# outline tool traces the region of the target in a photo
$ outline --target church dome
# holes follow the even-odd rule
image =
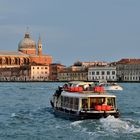
[[[25,38],[21,40],[18,45],[18,49],[19,51],[28,50],[36,50],[36,45],[35,41],[31,39],[29,34],[30,33],[26,32],[24,37]]]

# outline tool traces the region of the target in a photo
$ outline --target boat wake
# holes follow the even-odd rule
[[[119,118],[114,118],[113,116],[109,116],[106,118],[102,118],[99,120],[89,120],[75,121],[71,123],[70,122],[70,126],[72,130],[77,132],[81,134],[79,135],[86,135],[86,137],[90,139],[94,136],[95,139],[110,139],[117,138],[117,140],[120,136],[125,137],[126,134],[129,139],[129,136],[132,137],[135,135],[139,135],[140,133],[140,121],[132,120],[128,119],[122,120]]]
[[[108,116],[105,120],[104,118],[100,119],[100,121],[101,125],[105,131],[112,133],[140,133],[140,125],[133,124],[133,122],[125,120],[124,121],[119,119],[119,118],[117,119],[112,116]]]
[[[70,124],[70,125],[76,127],[74,126],[79,127],[80,127],[80,124],[84,122],[82,121],[75,121]]]

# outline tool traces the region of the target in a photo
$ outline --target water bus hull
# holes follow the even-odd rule
[[[98,113],[100,112],[95,113],[83,112],[85,111],[81,112],[76,112],[63,109],[57,108],[53,108],[54,115],[58,117],[65,118],[63,119],[78,120],[91,119],[95,119],[106,118],[110,115],[116,117],[114,118],[118,118],[120,117],[120,113],[118,112],[119,111],[110,113],[104,112],[102,112]]]

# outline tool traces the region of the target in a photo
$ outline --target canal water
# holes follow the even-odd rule
[[[139,140],[140,138],[140,83],[120,83],[121,86],[123,86],[124,90],[119,92],[114,92],[117,98],[118,107],[121,113],[121,117],[118,119],[110,116],[105,119],[93,120],[71,121],[56,117],[53,114],[49,101],[51,97],[58,85],[62,85],[63,83],[34,82],[24,83],[19,83],[13,82],[5,83],[1,82],[0,85],[0,140]]]

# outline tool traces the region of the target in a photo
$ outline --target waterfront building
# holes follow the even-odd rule
[[[27,66],[22,66],[18,67],[12,67],[8,68],[10,67],[6,68],[0,68],[0,81],[29,81],[30,79],[29,78],[30,68]]]
[[[140,81],[140,59],[121,59],[121,60],[117,62],[117,69],[116,67],[117,71],[117,80],[120,81]]]
[[[59,72],[63,70],[64,68],[65,70],[65,66],[59,63],[53,63],[51,64],[50,65],[50,74],[49,79],[52,81],[58,81],[58,76]]]
[[[30,77],[31,81],[48,81],[49,79],[49,65],[31,65],[31,69],[30,67],[31,71],[29,72],[31,72]]]
[[[58,73],[58,80],[61,81],[87,81],[88,79],[88,68],[92,66],[105,66],[109,63],[103,62],[95,62],[97,61],[93,62],[84,62],[79,61],[75,62],[72,66],[66,68]]]
[[[73,69],[67,68],[64,70],[59,72],[58,75],[58,80],[61,81],[87,81],[88,75],[87,77],[88,73],[88,70],[87,69],[77,70],[73,70],[75,71],[71,70]]]
[[[4,79],[6,80],[8,78],[9,80],[12,79],[20,79],[20,77],[25,77],[22,79],[28,79],[31,77],[30,74],[30,69],[28,68],[32,68],[30,66],[35,64],[40,65],[48,65],[52,63],[52,56],[48,55],[42,53],[42,42],[40,36],[37,44],[37,48],[35,41],[31,38],[29,33],[27,32],[26,31],[24,38],[19,42],[18,47],[18,51],[0,51],[0,72],[1,70],[0,78],[1,80]],[[11,69],[13,69],[14,73],[14,75],[12,74]],[[22,75],[22,73],[26,73],[25,75]],[[28,73],[27,71],[28,69]],[[20,76],[19,74],[20,72]],[[26,69],[26,72],[25,71]],[[16,75],[16,78],[15,77]]]
[[[109,66],[98,66],[90,67],[88,70],[88,80],[90,81],[103,80],[112,81],[116,81],[117,80],[116,75],[116,67],[115,66],[111,66],[107,65]]]

